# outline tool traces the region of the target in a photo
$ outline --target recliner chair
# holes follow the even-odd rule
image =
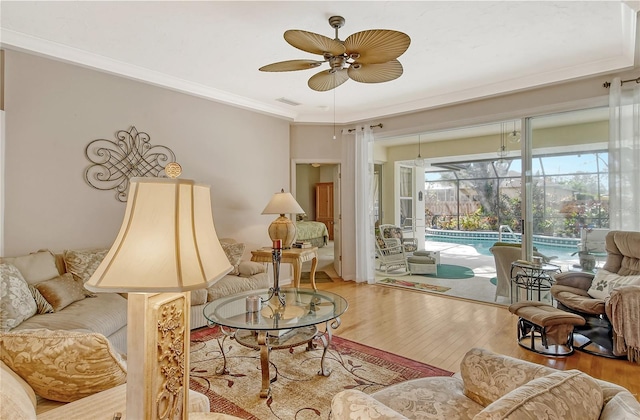
[[[595,276],[592,272],[566,272],[555,275],[555,283],[551,288],[551,292],[557,303],[558,308],[583,316],[587,323],[583,326],[577,327],[574,331],[574,348],[589,353],[612,358],[618,358],[628,356],[625,344],[617,341],[624,340],[624,331],[615,331],[609,316],[612,309],[611,295],[601,299],[591,297],[588,292]],[[610,231],[606,236],[606,245],[607,259],[602,269],[620,276],[640,275],[640,232]],[[624,286],[624,291],[631,299],[626,302],[629,309],[633,307],[640,308],[640,285],[636,286]],[[619,320],[630,325],[636,325],[640,322],[640,318]],[[640,343],[634,341],[639,337],[631,337],[628,333],[627,340],[633,340],[632,345],[637,347]],[[622,287],[618,290],[614,287],[612,294],[622,292]]]

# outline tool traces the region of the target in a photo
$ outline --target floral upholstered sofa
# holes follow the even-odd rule
[[[488,420],[501,419],[536,420],[541,418],[556,419],[630,420],[640,418],[640,404],[628,390],[617,385],[593,378],[577,370],[561,371],[474,347],[462,359],[460,372],[452,377],[431,377],[412,380],[393,385],[369,395],[357,390],[345,390],[335,395],[332,401],[332,420],[361,419],[440,419],[444,420],[467,419]]]

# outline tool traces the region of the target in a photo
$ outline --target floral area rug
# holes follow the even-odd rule
[[[222,366],[222,358],[217,339],[220,334],[219,329],[205,327],[191,332],[190,388],[209,396],[212,411],[233,415],[245,419],[276,419],[289,420],[328,419],[332,396],[344,389],[357,389],[370,393],[392,384],[420,377],[439,376],[452,376],[451,372],[334,336],[325,360],[326,366],[333,370],[328,377],[318,375],[322,353],[322,345],[315,350],[307,351],[305,345],[287,349],[272,350],[270,355],[271,395],[267,398],[260,398],[261,374],[259,351],[245,347],[228,338],[224,342],[228,374],[218,375],[215,371]]]
[[[400,287],[405,288],[433,292],[438,292],[442,293],[451,289],[448,287],[433,285],[421,282],[416,282],[402,279],[392,278],[386,278],[376,281],[377,284]]]

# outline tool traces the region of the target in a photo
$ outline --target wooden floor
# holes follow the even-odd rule
[[[349,303],[348,311],[341,317],[342,325],[335,331],[335,335],[432,365],[455,372],[459,370],[459,365],[465,353],[472,347],[479,347],[510,356],[563,370],[578,369],[594,377],[618,384],[628,389],[638,398],[640,394],[640,365],[623,360],[609,359],[576,351],[572,356],[564,358],[545,357],[521,348],[516,341],[516,318],[505,307],[440,296],[429,293],[406,290],[378,285],[372,285],[334,279],[334,283],[319,283],[318,288],[329,290],[346,298]]]

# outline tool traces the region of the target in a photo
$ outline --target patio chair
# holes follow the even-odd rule
[[[396,239],[390,239],[376,238],[375,244],[380,270],[384,270],[388,274],[390,269],[396,269],[403,268],[408,274],[409,268],[404,248]]]
[[[406,253],[412,253],[418,249],[417,238],[404,238],[403,232],[402,228],[395,225],[389,224],[381,224],[379,227],[379,234],[381,239],[388,240],[395,240],[399,244],[403,245],[404,251]]]

